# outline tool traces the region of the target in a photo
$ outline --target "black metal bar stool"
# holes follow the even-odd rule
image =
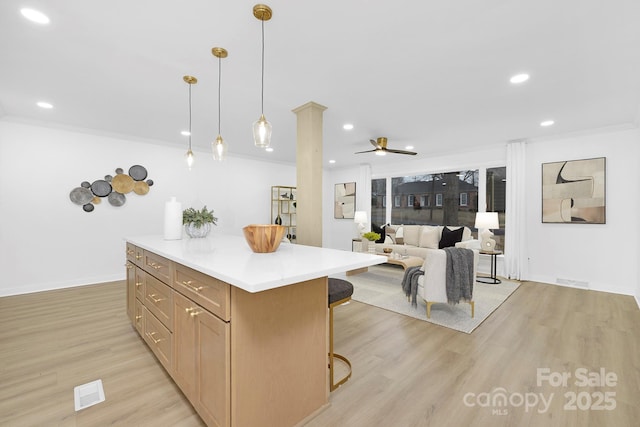
[[[334,345],[333,332],[333,308],[350,300],[353,293],[353,285],[346,280],[334,278],[328,278],[328,296],[329,318],[329,360],[330,382],[330,392],[336,389],[350,378],[352,371],[350,361],[345,357],[339,354],[334,353],[333,349]],[[334,379],[334,358],[340,359],[348,365],[348,374],[337,382]]]

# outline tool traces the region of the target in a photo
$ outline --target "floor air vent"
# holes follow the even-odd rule
[[[104,401],[105,397],[102,382],[100,379],[95,381],[74,387],[74,391],[75,411],[78,411]]]

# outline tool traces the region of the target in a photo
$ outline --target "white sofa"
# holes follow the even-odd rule
[[[384,243],[375,243],[376,252],[382,254],[384,248],[391,248],[393,252],[403,255],[413,256],[425,258],[430,250],[439,250],[439,243],[442,237],[444,226],[414,225],[389,225],[385,227],[386,234]],[[456,243],[455,246],[471,249],[480,249],[480,245],[478,240],[472,238],[471,231],[468,227],[464,227],[461,241]],[[450,230],[458,230],[461,226],[446,226]]]

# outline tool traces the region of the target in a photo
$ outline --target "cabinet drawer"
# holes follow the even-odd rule
[[[130,243],[126,243],[126,255],[128,260],[142,268],[143,250]]]
[[[167,284],[171,283],[173,263],[169,260],[153,253],[145,250],[144,252],[144,269],[148,272]]]
[[[167,371],[171,374],[172,372],[172,334],[150,311],[146,310],[146,307],[143,307],[144,329],[144,333],[143,337],[158,359]]]
[[[172,285],[175,289],[220,318],[225,321],[230,321],[229,307],[230,305],[230,285],[224,282],[179,264],[175,264],[175,279]]]
[[[145,295],[144,291],[145,277],[145,271],[140,268],[136,268],[134,285],[135,291],[135,296],[138,300],[143,301]]]
[[[136,329],[141,336],[144,336],[144,307],[141,301],[136,299],[135,303],[134,314],[134,325]]]
[[[170,287],[164,284],[154,277],[149,274],[147,274],[145,278],[144,293],[144,306],[157,317],[169,330],[173,330],[172,314],[173,310],[172,291]]]

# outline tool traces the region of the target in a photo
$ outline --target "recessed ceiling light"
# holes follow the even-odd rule
[[[528,74],[524,73],[520,74],[518,74],[513,76],[510,78],[510,82],[513,84],[519,84],[529,80],[530,76]]]
[[[189,136],[191,133],[187,130],[183,130],[182,132],[181,130],[181,135],[185,136]]]
[[[329,161],[330,164],[335,164],[336,162],[336,160],[332,160],[334,159],[330,160]]]
[[[352,130],[354,127],[354,125],[349,123],[345,124],[343,126],[344,131],[345,130]]]
[[[264,149],[266,150],[264,151],[268,152],[272,152],[274,151],[273,147],[268,147]]]
[[[408,145],[404,148],[407,150],[411,150],[414,149],[414,146],[410,145]]]
[[[540,126],[545,127],[552,126],[555,122],[552,120],[546,120],[542,122],[541,121]]]
[[[44,109],[52,109],[53,107],[54,106],[50,103],[42,101],[38,102],[37,101],[37,106]]]
[[[27,19],[35,23],[42,24],[48,24],[50,21],[49,17],[39,11],[32,9],[26,8],[20,9],[20,13]]]

